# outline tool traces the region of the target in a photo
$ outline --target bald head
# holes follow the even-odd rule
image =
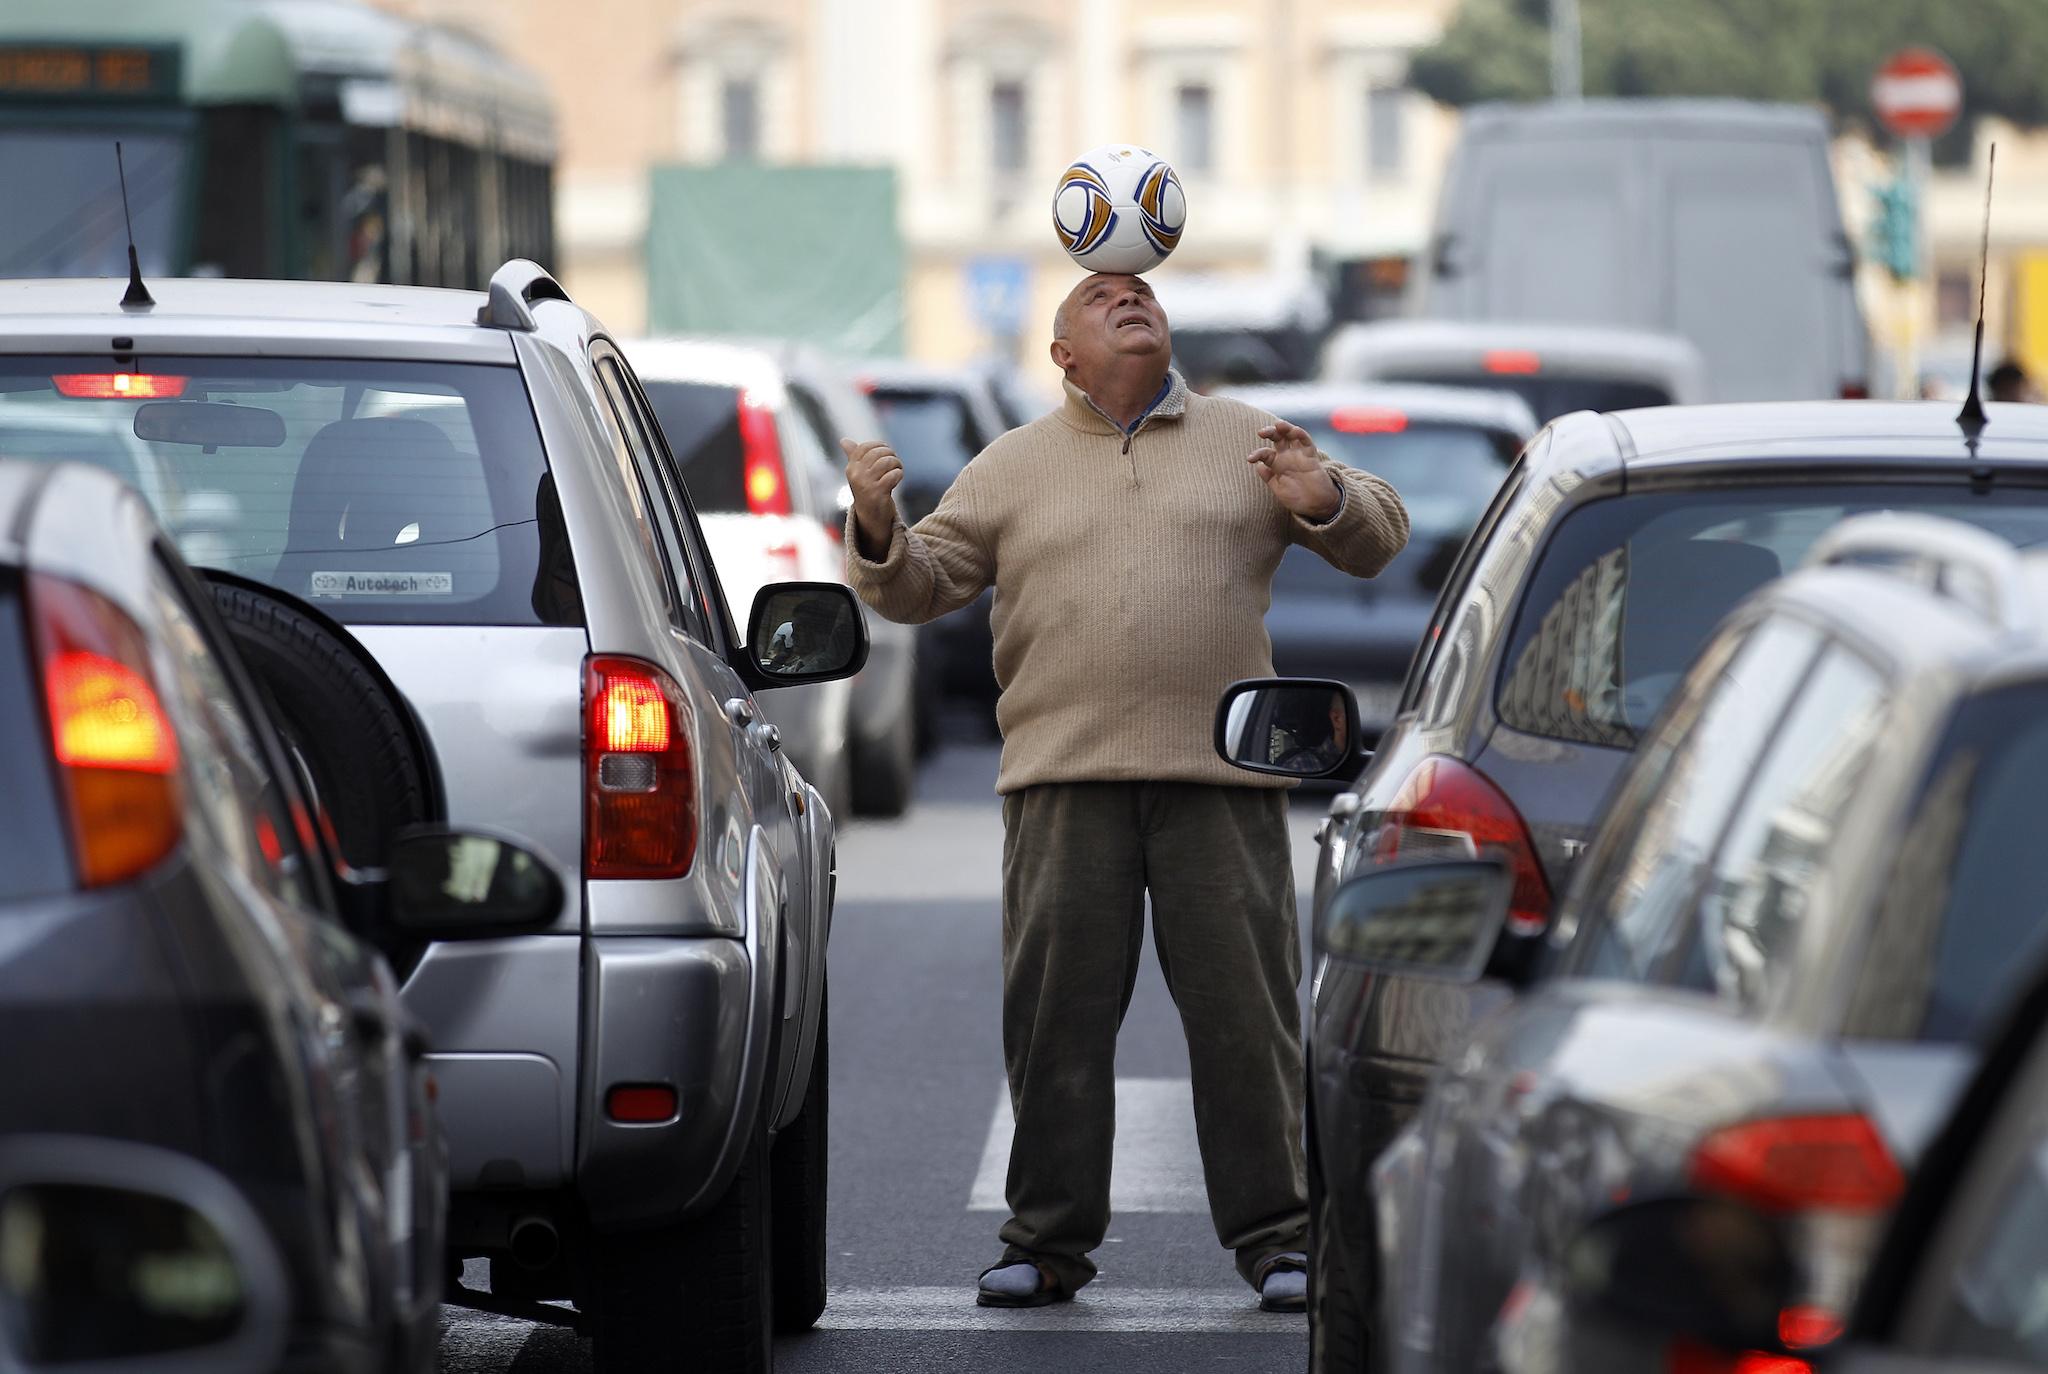
[[[1164,378],[1172,354],[1167,320],[1149,285],[1136,275],[1097,272],[1084,278],[1071,289],[1054,313],[1052,359],[1076,385],[1093,396],[1122,377],[1142,386],[1148,378],[1153,391]]]

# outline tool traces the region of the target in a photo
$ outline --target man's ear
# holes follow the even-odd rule
[[[1054,339],[1050,346],[1051,360],[1065,373],[1072,365],[1075,358],[1074,352],[1064,339]]]

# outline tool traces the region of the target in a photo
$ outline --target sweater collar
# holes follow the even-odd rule
[[[1181,418],[1185,413],[1189,391],[1177,370],[1170,369],[1160,393],[1127,431],[1121,428],[1082,390],[1069,380],[1063,382],[1064,401],[1060,412],[1063,420],[1072,428],[1088,433],[1111,435],[1132,433],[1151,421]]]

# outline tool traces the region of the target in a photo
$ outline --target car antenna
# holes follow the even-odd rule
[[[1976,315],[1971,374],[1968,394],[1956,419],[1973,450],[1986,421],[1980,389],[1985,313],[1986,279],[1988,272],[1988,247],[1996,148],[1995,141],[1990,144],[1987,171],[1985,210],[1980,247],[1979,300]]]
[[[116,140],[114,145],[117,159],[117,174],[119,178],[127,236],[127,252],[130,271],[128,285],[121,304],[124,309],[153,307],[155,302],[143,281],[139,266],[125,181],[125,171],[120,141]]]

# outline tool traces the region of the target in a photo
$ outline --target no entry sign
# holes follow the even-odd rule
[[[1891,133],[1900,138],[1939,138],[1954,124],[1962,105],[1962,84],[1955,67],[1941,54],[1931,49],[1915,47],[1902,50],[1883,63],[1872,78],[1871,100],[1877,116]]]

